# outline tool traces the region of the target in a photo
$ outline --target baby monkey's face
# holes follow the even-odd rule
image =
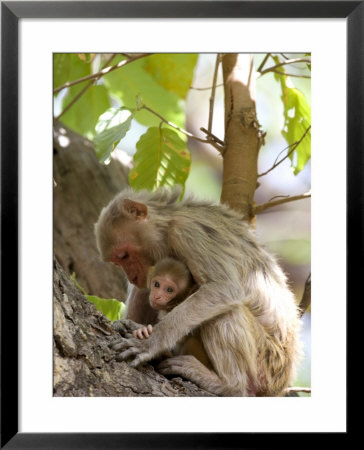
[[[151,306],[155,309],[161,310],[178,294],[179,290],[177,285],[171,277],[167,275],[160,275],[152,278],[151,282],[149,299]]]

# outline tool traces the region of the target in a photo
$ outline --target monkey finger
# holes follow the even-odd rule
[[[142,329],[141,332],[144,336],[145,338],[149,338],[150,334],[149,335],[149,331],[147,327],[146,327]],[[144,337],[140,338],[143,339],[143,338]]]
[[[169,358],[163,361],[158,365],[157,369],[163,374],[179,374],[184,367],[185,369],[186,364],[188,361],[182,356],[178,356],[170,358]]]
[[[110,346],[112,349],[117,351],[120,350],[126,349],[130,347],[134,344],[133,339],[128,339],[122,338],[122,340],[120,340],[115,343],[115,342],[110,344]]]
[[[136,337],[141,340],[145,339],[144,338],[144,328],[141,329],[137,330],[136,331]]]
[[[151,356],[147,353],[142,353],[137,356],[136,356],[134,360],[132,360],[129,364],[130,366],[135,368],[141,364],[151,359]]]
[[[124,361],[130,357],[135,355],[138,354],[139,350],[138,348],[132,347],[120,353],[116,356],[116,359],[120,361]],[[134,367],[136,366],[131,366]],[[131,363],[130,365],[132,365]]]
[[[112,323],[112,327],[117,331],[124,337],[126,337],[131,334],[134,330],[138,329],[141,325],[138,324],[129,319],[124,319],[122,320],[117,320]]]

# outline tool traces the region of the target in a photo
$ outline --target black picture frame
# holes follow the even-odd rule
[[[291,445],[306,445],[311,437],[309,432],[298,437],[296,433],[285,434],[283,439],[281,433],[103,433],[18,433],[18,324],[8,318],[17,317],[18,307],[13,300],[17,298],[18,274],[18,173],[18,20],[23,18],[233,18],[347,18],[347,235],[347,300],[360,292],[359,281],[362,277],[364,267],[362,255],[363,247],[363,200],[364,86],[364,1],[354,1],[184,1],[62,2],[1,2],[1,448],[16,449],[116,449],[209,448],[213,449],[242,448],[256,448],[279,443],[280,447]],[[348,438],[350,429],[348,422],[347,433],[335,433],[335,443],[340,445],[341,440]],[[323,439],[327,442],[327,434],[317,433],[314,438],[316,444]]]

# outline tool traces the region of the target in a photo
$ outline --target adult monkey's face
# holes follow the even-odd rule
[[[150,236],[153,231],[152,227],[148,220],[148,211],[146,205],[128,199],[124,199],[120,205],[113,205],[109,208],[105,208],[102,213],[100,219],[95,228],[98,247],[104,260],[110,262],[122,268],[130,282],[140,288],[146,287],[148,269],[153,263],[150,256],[150,249],[152,240]]]

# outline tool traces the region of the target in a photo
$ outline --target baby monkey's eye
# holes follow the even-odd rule
[[[167,292],[171,293],[175,292],[174,291],[172,287],[168,287],[167,290]]]
[[[158,287],[156,288],[160,287],[160,285],[158,281],[155,281],[154,283],[154,287]]]

